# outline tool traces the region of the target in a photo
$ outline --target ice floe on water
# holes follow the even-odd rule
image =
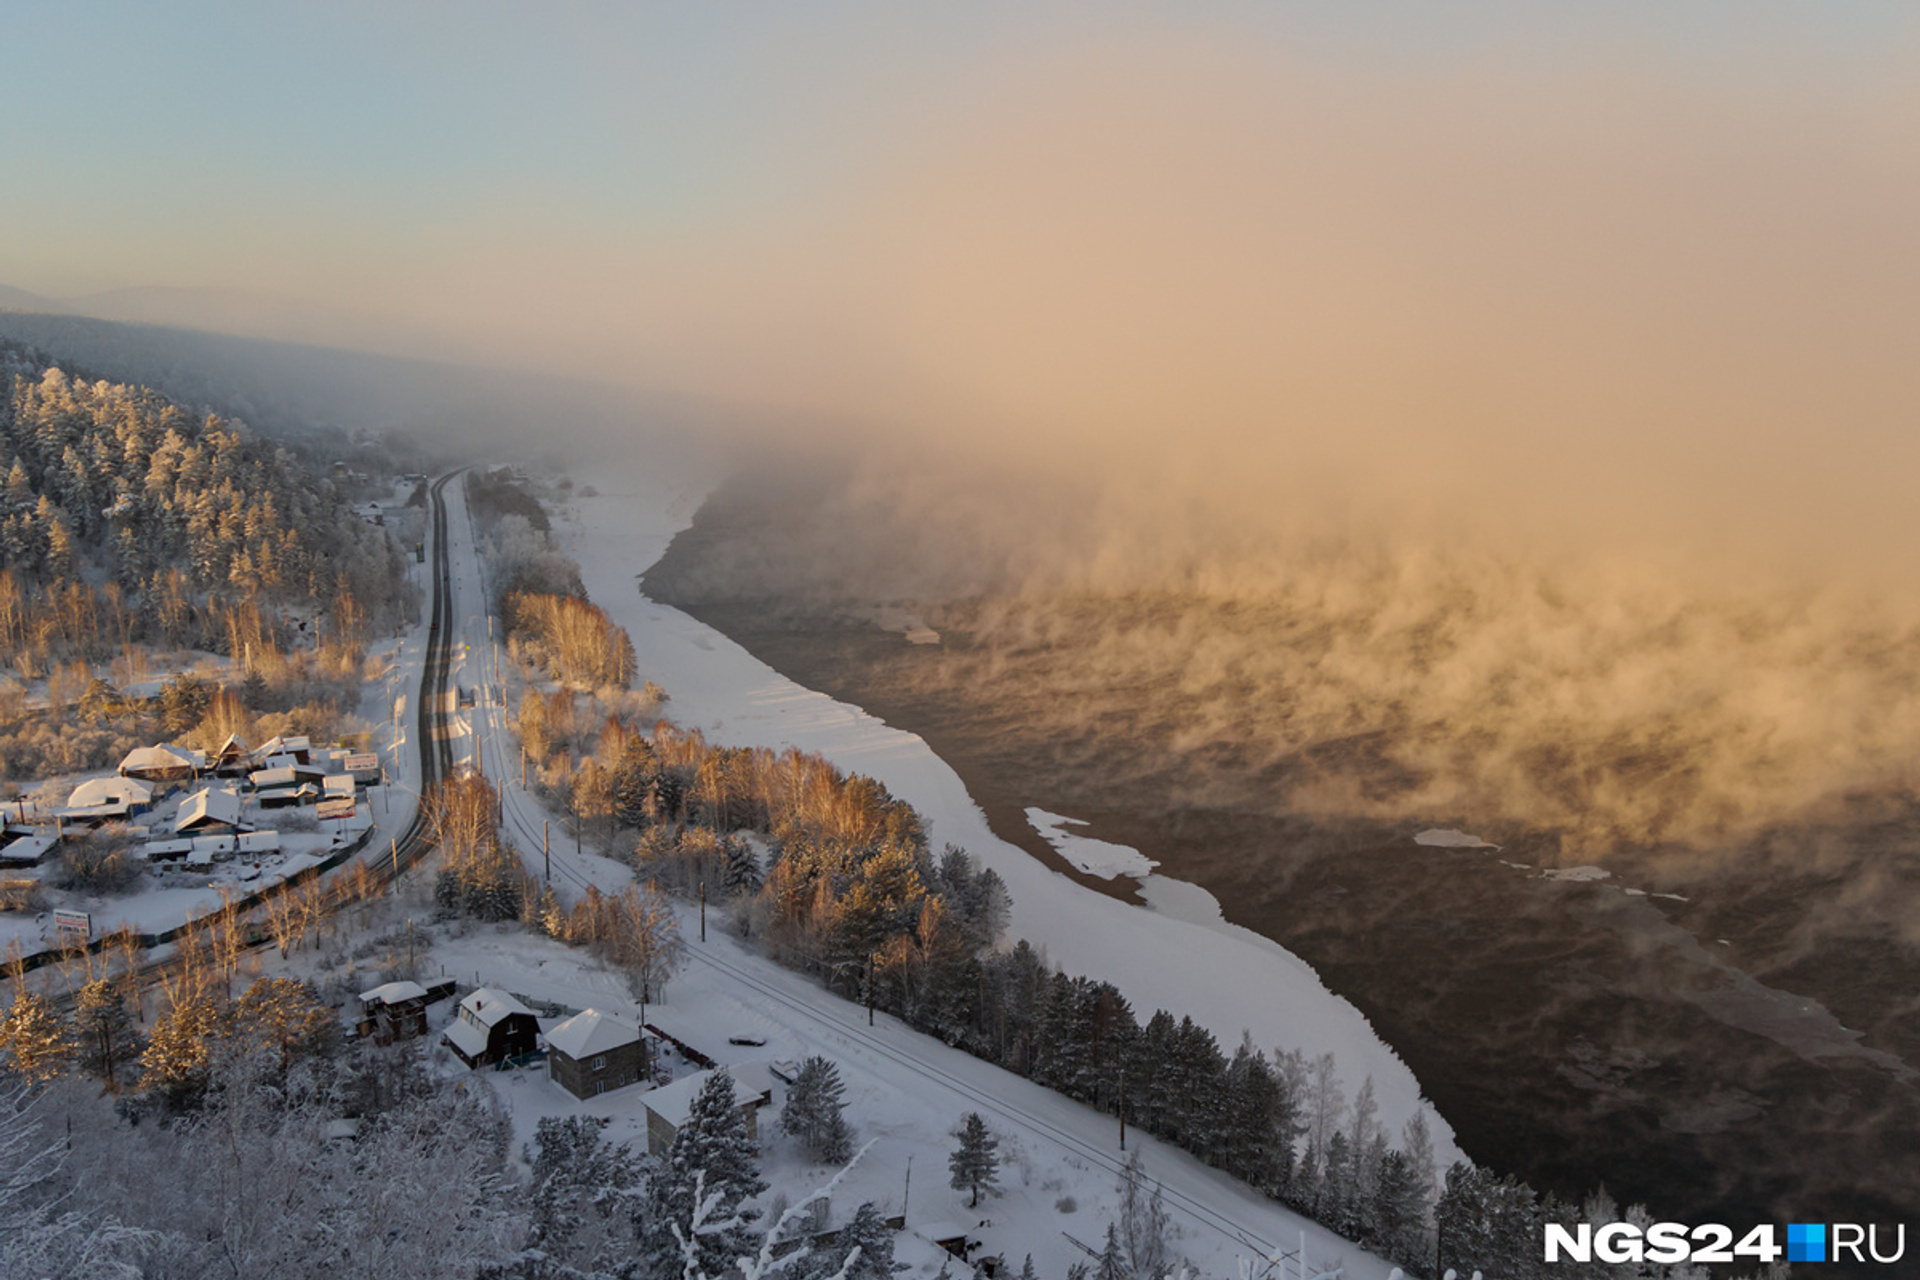
[[[1159,866],[1157,862],[1131,847],[1075,834],[1064,829],[1068,826],[1087,826],[1087,821],[1052,813],[1038,807],[1028,807],[1025,812],[1030,824],[1064,858],[1082,872],[1109,880],[1120,874],[1142,879]]]

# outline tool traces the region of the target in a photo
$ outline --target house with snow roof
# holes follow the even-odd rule
[[[357,1035],[372,1037],[377,1045],[425,1035],[427,1028],[426,1007],[429,1002],[429,992],[417,982],[403,980],[387,983],[360,994],[362,1015],[356,1025]]]
[[[236,733],[231,735],[209,756],[207,771],[217,776],[234,778],[246,776],[253,766],[252,752],[243,738]]]
[[[135,748],[123,759],[118,768],[119,775],[152,783],[189,781],[206,768],[205,752],[187,750],[172,744],[158,744],[153,746]]]
[[[547,1035],[549,1077],[582,1100],[644,1079],[649,1064],[641,1029],[614,1016],[589,1008],[554,1027]]]
[[[91,826],[110,821],[124,821],[149,809],[153,798],[153,785],[138,778],[114,776],[86,780],[77,786],[70,795],[66,807],[58,811],[57,815],[63,823],[74,823]]]
[[[773,1101],[775,1078],[769,1063],[758,1062],[695,1072],[646,1094],[649,1154],[664,1156],[670,1148],[679,1129],[688,1120],[694,1102],[710,1077],[722,1070],[733,1076],[735,1107],[742,1117],[747,1138],[757,1140],[756,1112]]]
[[[174,822],[173,831],[175,835],[213,835],[230,833],[243,827],[241,800],[237,793],[228,787],[208,787],[194,793],[181,803]]]
[[[460,1001],[454,1019],[443,1033],[443,1038],[455,1055],[471,1068],[534,1052],[538,1046],[538,1024],[535,1015],[511,994],[488,988],[478,988]]]

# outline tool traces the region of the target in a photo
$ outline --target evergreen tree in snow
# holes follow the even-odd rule
[[[996,1191],[999,1160],[997,1153],[998,1141],[988,1130],[983,1117],[978,1112],[969,1112],[964,1117],[958,1132],[959,1146],[949,1157],[950,1187],[970,1192],[969,1207],[977,1205],[980,1191]]]
[[[110,1082],[113,1078],[115,1066],[132,1046],[133,1033],[123,994],[117,985],[106,979],[96,979],[81,989],[76,998],[76,1022],[89,1066]]]
[[[626,1146],[607,1143],[602,1132],[610,1122],[605,1117],[542,1117],[534,1134],[537,1151],[532,1162],[531,1231],[533,1245],[565,1265],[591,1272],[617,1272],[633,1250],[633,1221],[639,1208],[642,1179],[642,1162]]]
[[[800,1139],[814,1160],[834,1164],[844,1163],[852,1153],[852,1134],[844,1118],[844,1088],[835,1064],[818,1055],[805,1059],[788,1089],[781,1115],[781,1126],[785,1132]]]
[[[1129,1156],[1118,1185],[1120,1215],[1118,1233],[1128,1271],[1135,1276],[1157,1280],[1168,1268],[1171,1224],[1160,1184],[1148,1185],[1140,1155],[1136,1148]]]
[[[1380,1159],[1366,1216],[1370,1226],[1370,1243],[1387,1257],[1409,1268],[1423,1267],[1426,1260],[1424,1232],[1424,1206],[1411,1165],[1405,1153],[1389,1148]]]
[[[808,1280],[838,1276],[844,1271],[843,1280],[891,1280],[897,1270],[907,1270],[906,1264],[896,1264],[893,1255],[895,1234],[872,1203],[863,1203],[844,1227],[838,1231],[831,1245],[815,1249],[803,1262],[804,1276],[796,1275],[793,1280]]]
[[[732,1223],[718,1230],[708,1229],[693,1237],[695,1260],[702,1274],[718,1277],[740,1257],[751,1253],[758,1239],[749,1224],[759,1215],[743,1203],[768,1189],[756,1164],[757,1152],[735,1103],[733,1077],[723,1069],[713,1072],[695,1098],[687,1120],[679,1129],[660,1169],[651,1177],[640,1227],[643,1271],[656,1280],[680,1276],[686,1265],[682,1240],[692,1232],[696,1213],[696,1183],[718,1201],[704,1212],[704,1223]]]
[[[1107,1228],[1105,1243],[1092,1272],[1093,1280],[1133,1280],[1134,1273],[1130,1270],[1115,1225],[1109,1221]]]
[[[45,997],[36,993],[20,991],[0,1019],[0,1063],[30,1084],[46,1083],[64,1072],[72,1059],[74,1047],[66,1029]]]

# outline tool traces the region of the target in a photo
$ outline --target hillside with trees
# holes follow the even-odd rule
[[[96,766],[154,734],[189,735],[214,713],[228,731],[260,715],[309,706],[313,723],[357,697],[365,645],[417,612],[416,592],[404,578],[404,554],[387,530],[361,519],[345,492],[293,450],[258,435],[241,422],[195,414],[148,388],[86,378],[21,346],[0,345],[0,676],[12,677],[0,690],[0,767],[14,780]],[[161,701],[121,696],[123,687],[188,665],[209,652],[237,664],[231,687],[177,674]],[[35,710],[23,691],[44,680],[44,710]]]

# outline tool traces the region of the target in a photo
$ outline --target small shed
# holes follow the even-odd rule
[[[346,773],[324,775],[322,782],[322,796],[326,799],[346,799],[352,801],[355,797],[355,780],[352,774]]]
[[[718,1072],[735,1073],[746,1069],[721,1067],[693,1073],[647,1094],[646,1101],[649,1153],[663,1157],[670,1148],[679,1129],[688,1120],[693,1103],[710,1078]],[[772,1100],[770,1092],[755,1092],[751,1083],[744,1089],[735,1074],[736,1109],[741,1113],[748,1138],[757,1140],[757,1110]]]
[[[254,800],[261,809],[285,808],[318,803],[320,796],[319,789],[309,782],[294,786],[274,787],[257,790],[254,794]]]
[[[649,1063],[641,1029],[614,1016],[589,1008],[554,1027],[547,1034],[549,1077],[579,1098],[586,1098],[643,1080]]]
[[[143,854],[149,862],[179,861],[188,858],[193,849],[194,840],[186,838],[151,840],[143,847]]]
[[[443,1038],[456,1055],[471,1068],[536,1051],[539,1031],[536,1016],[510,994],[487,988],[478,988],[460,1001],[454,1020],[443,1033]]]
[[[427,1031],[426,1011],[428,992],[419,983],[404,980],[384,984],[361,994],[362,1016],[355,1028],[359,1035],[372,1037],[377,1045],[423,1036]]]
[[[205,752],[193,751],[170,744],[157,744],[153,746],[134,748],[120,763],[118,771],[121,776],[152,782],[174,782],[191,780],[206,768]]]
[[[0,846],[0,865],[18,867],[38,865],[51,853],[58,843],[58,835],[52,832],[31,831],[27,834],[11,838],[4,846]]]
[[[182,802],[173,827],[174,834],[211,834],[233,831],[243,825],[241,803],[238,793],[227,787],[209,787],[195,793]]]

